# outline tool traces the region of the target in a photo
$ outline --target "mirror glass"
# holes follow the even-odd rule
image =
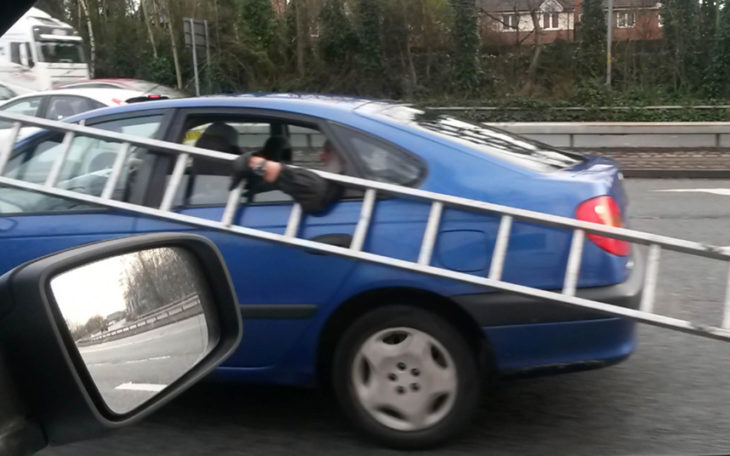
[[[204,310],[213,304],[209,286],[197,259],[187,250],[177,247],[166,247],[138,251],[87,264],[65,272],[51,279],[51,291],[74,342],[98,390],[111,411],[118,414],[129,412],[153,397],[187,372],[217,345],[217,333],[206,319]]]

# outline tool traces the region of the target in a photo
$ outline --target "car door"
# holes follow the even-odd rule
[[[135,215],[3,185],[0,189],[0,251],[0,271],[4,272],[23,262],[62,249],[98,240],[132,234]],[[57,186],[99,196],[120,145],[82,136],[75,136],[66,161],[61,170]],[[58,133],[47,133],[34,136],[15,149],[2,175],[35,183],[44,182],[55,159],[61,152],[62,135]],[[165,123],[166,114],[158,112],[126,117],[113,117],[88,121],[89,126],[146,137],[154,137]],[[130,201],[140,200],[143,194],[145,162],[153,158],[144,149],[133,149],[114,194],[115,199]]]
[[[219,246],[229,268],[247,322],[246,335],[238,352],[225,364],[240,367],[262,367],[274,364],[295,342],[312,318],[325,310],[353,267],[353,260],[310,253],[298,248],[146,218],[140,218],[135,230],[139,232],[177,230],[189,230],[207,236]],[[318,120],[299,116],[284,117],[280,114],[238,110],[190,110],[181,112],[172,136],[176,141],[194,145],[213,123],[223,123],[235,129],[236,145],[242,152],[259,150],[270,137],[284,135],[292,144],[292,163],[315,168],[327,136]],[[220,221],[228,194],[230,164],[197,159],[188,168],[174,201],[176,212]],[[234,223],[283,235],[293,204],[291,197],[278,190],[257,192],[250,197],[244,196]],[[362,195],[349,195],[346,199],[335,204],[323,214],[304,217],[300,237],[334,243],[347,242],[359,217]],[[166,165],[157,167],[161,173],[155,180],[158,187],[147,190],[152,194],[161,196],[175,161],[168,158]]]

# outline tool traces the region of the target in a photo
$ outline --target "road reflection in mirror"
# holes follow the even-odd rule
[[[183,375],[214,348],[217,342],[212,336],[216,331],[209,330],[203,308],[212,304],[210,290],[196,258],[186,250],[176,247],[145,250],[109,258],[70,270],[51,279],[51,287],[54,298],[93,381],[110,410],[118,414],[129,412],[147,401]]]

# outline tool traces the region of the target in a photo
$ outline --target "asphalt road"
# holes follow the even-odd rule
[[[82,347],[80,352],[94,382],[108,406],[117,413],[125,413],[135,408],[152,397],[159,391],[179,378],[193,366],[204,353],[207,346],[207,331],[205,327],[205,317],[201,314],[168,325],[128,337],[108,342]]]
[[[600,370],[549,377],[498,382],[485,398],[478,417],[462,437],[432,454],[457,455],[473,454],[514,455],[576,454],[581,455],[730,454],[730,345],[642,325],[638,351],[624,363]],[[209,384],[198,386],[140,424],[94,440],[45,450],[42,455],[152,455],[205,454],[390,455],[398,452],[379,448],[354,434],[331,403],[318,391]],[[630,180],[626,182],[631,199],[632,226],[636,229],[723,245],[730,245],[730,180]],[[705,320],[717,316],[728,271],[709,260],[688,261],[668,254],[660,278],[657,306],[675,316]],[[719,189],[714,192],[661,192],[665,189]]]

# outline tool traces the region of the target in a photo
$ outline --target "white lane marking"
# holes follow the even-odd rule
[[[88,363],[87,366],[97,366],[112,365],[116,365],[123,364],[121,365],[139,363],[153,361],[170,359],[172,356],[158,356],[144,359],[131,360],[115,362],[106,362],[92,363]]]
[[[135,383],[129,382],[118,385],[115,389],[118,390],[143,391],[152,392],[158,392],[163,390],[168,385],[161,384],[139,383]]]
[[[695,193],[707,193],[719,195],[724,196],[730,196],[730,188],[697,188],[691,189],[668,189],[654,190],[654,192],[658,192]]]

